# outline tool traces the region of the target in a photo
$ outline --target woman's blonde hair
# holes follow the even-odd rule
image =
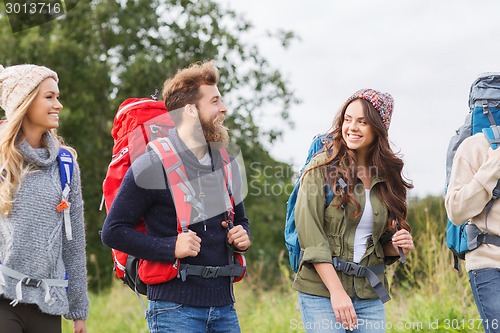
[[[9,121],[5,121],[5,118],[0,126],[0,216],[6,216],[10,215],[17,190],[27,173],[35,170],[30,170],[30,165],[26,165],[23,156],[17,146],[24,137],[22,130],[22,124],[30,106],[40,90],[40,85],[32,91],[15,111]],[[68,149],[76,159],[77,155],[75,150],[70,147],[66,146],[62,138],[57,135],[56,129],[51,129],[50,133],[59,140],[60,145]]]

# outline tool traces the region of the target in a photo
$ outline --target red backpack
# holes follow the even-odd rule
[[[143,98],[129,98],[121,104],[115,117],[111,133],[114,140],[112,156],[103,185],[103,202],[108,212],[121,184],[122,180],[131,164],[134,160],[145,152],[147,148],[153,150],[161,159],[165,169],[169,183],[173,192],[178,224],[178,232],[187,232],[192,208],[197,208],[197,203],[192,201],[195,196],[188,192],[192,187],[189,183],[182,163],[175,149],[167,137],[168,130],[175,126],[166,109],[163,101]],[[206,278],[213,278],[219,276],[230,276],[233,282],[240,281],[246,274],[246,265],[244,256],[233,251],[230,246],[228,253],[230,264],[222,267],[183,265],[177,259],[175,263],[154,262],[137,258],[112,248],[115,275],[133,290],[142,294],[146,294],[146,285],[166,282],[174,278],[179,277],[184,281],[188,275],[194,275]],[[234,203],[232,199],[232,176],[230,160],[226,150],[221,149],[227,193],[226,198],[227,219],[231,229],[233,225],[234,211]],[[146,232],[143,220],[136,229]]]

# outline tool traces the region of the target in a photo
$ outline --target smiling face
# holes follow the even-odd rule
[[[40,135],[47,131],[59,127],[59,112],[63,107],[59,100],[59,91],[57,83],[54,79],[48,78],[41,82],[39,91],[30,105],[24,118],[22,124],[23,131],[26,133],[30,133]]]
[[[222,101],[220,93],[216,85],[201,85],[199,89],[201,97],[196,104],[201,125],[201,126],[206,142],[228,142],[228,130],[224,125],[224,120],[227,110]]]
[[[363,106],[360,100],[353,100],[348,106],[345,111],[342,126],[342,136],[349,149],[354,150],[359,155],[367,156],[365,155],[374,140],[375,136],[372,126],[368,123]]]

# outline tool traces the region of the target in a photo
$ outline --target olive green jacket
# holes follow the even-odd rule
[[[339,207],[339,197],[334,197],[329,206],[325,209],[326,201],[324,189],[325,181],[325,167],[320,167],[304,174],[299,191],[295,209],[295,216],[297,232],[303,255],[296,277],[293,284],[293,288],[304,293],[330,298],[330,294],[312,264],[320,262],[332,262],[332,257],[338,257],[347,261],[353,261],[355,232],[360,221],[365,205],[366,195],[364,185],[359,179],[354,188],[354,193],[361,206],[361,212],[354,218],[355,206],[348,205],[345,212],[347,221],[344,222],[344,210]],[[359,263],[365,266],[373,266],[384,264],[384,252],[379,240],[387,229],[388,211],[375,192],[370,191],[370,196],[373,212],[373,230],[372,237],[367,240],[367,251]],[[356,296],[363,299],[370,299],[377,298],[377,295],[365,277],[350,276],[342,272],[337,272],[344,289],[348,295],[352,297]],[[323,153],[313,158],[305,170],[324,162],[327,154]],[[373,177],[371,181],[371,190],[384,180],[379,177]],[[388,291],[387,280],[384,273],[378,276]]]

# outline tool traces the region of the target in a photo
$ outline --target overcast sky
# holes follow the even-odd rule
[[[263,55],[285,75],[303,103],[291,109],[291,116],[296,125],[295,129],[286,131],[284,137],[271,150],[274,157],[301,167],[313,135],[327,130],[340,106],[352,93],[361,88],[372,88],[392,94],[396,101],[389,136],[392,143],[404,156],[406,176],[413,181],[415,188],[409,193],[413,196],[442,195],[444,184],[446,151],[450,137],[463,122],[468,110],[468,97],[470,86],[480,72],[500,71],[500,1],[467,0],[348,0],[217,0],[245,15],[256,26],[253,33]],[[265,30],[292,29],[302,40],[294,42],[288,50],[284,50],[275,43],[259,37]],[[261,116],[258,125],[264,127],[270,118]]]

